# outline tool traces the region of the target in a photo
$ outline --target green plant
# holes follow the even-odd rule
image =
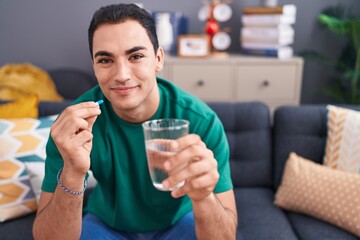
[[[335,7],[331,7],[324,10],[318,17],[318,21],[333,33],[344,36],[347,39],[346,44],[342,49],[340,56],[335,59],[315,51],[311,50],[304,51],[300,53],[305,59],[317,60],[327,65],[334,67],[337,73],[332,79],[332,85],[323,88],[321,92],[330,97],[339,103],[350,104],[360,104],[360,17],[354,17],[351,10],[343,8],[340,4]]]

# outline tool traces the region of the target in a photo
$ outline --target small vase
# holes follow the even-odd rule
[[[157,22],[156,28],[157,38],[158,36],[159,45],[163,48],[165,52],[170,52],[173,42],[173,30],[172,25],[170,21],[170,14],[168,13],[159,13],[157,16],[156,22]]]

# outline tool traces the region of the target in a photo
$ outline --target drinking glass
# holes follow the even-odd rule
[[[171,191],[180,187],[184,185],[184,180],[178,184],[173,188],[169,189],[164,189],[162,182],[172,174],[180,170],[185,167],[187,163],[180,164],[179,166],[169,172],[165,170],[163,166],[166,161],[171,157],[177,153],[178,149],[174,149],[172,143],[177,139],[188,134],[189,132],[189,121],[182,119],[159,119],[147,121],[142,124],[144,132],[146,152],[149,170],[152,182],[154,187],[162,191]]]

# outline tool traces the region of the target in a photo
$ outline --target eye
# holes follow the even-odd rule
[[[134,61],[141,60],[144,56],[142,54],[135,54],[131,56],[130,59],[131,60],[136,60]]]
[[[107,58],[99,58],[97,61],[97,63],[102,64],[106,64],[111,62],[111,59]]]

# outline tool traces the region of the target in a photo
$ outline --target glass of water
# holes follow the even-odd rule
[[[189,133],[189,121],[181,119],[159,119],[147,121],[142,124],[144,132],[146,152],[149,170],[152,182],[155,188],[164,191],[171,191],[180,187],[184,185],[184,181],[179,183],[174,188],[170,189],[164,189],[162,183],[168,176],[180,170],[185,167],[187,163],[182,164],[170,172],[166,171],[163,167],[164,163],[171,157],[177,153],[177,149],[173,149],[172,144],[175,140]]]

